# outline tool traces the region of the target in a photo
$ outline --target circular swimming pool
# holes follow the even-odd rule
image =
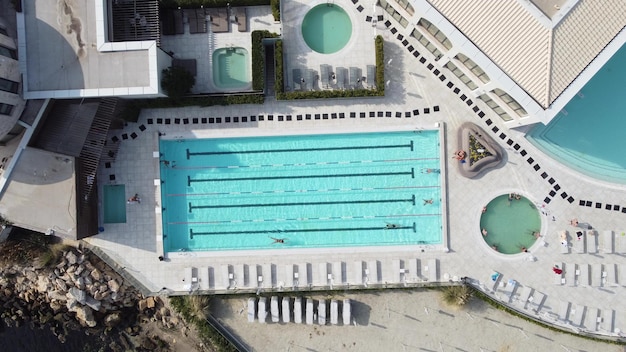
[[[319,53],[326,54],[330,54],[335,53],[342,49],[348,42],[352,33],[352,23],[348,15],[340,6],[333,4],[321,4],[308,11],[303,20],[301,27],[303,38],[307,45],[313,50]]]
[[[213,82],[218,89],[227,90],[232,90],[245,88],[251,83],[250,66],[248,58],[248,52],[245,48],[237,47],[230,47],[228,48],[222,48],[218,49],[213,52]]]
[[[491,201],[485,208],[480,220],[480,228],[476,231],[482,232],[484,241],[492,248],[501,253],[508,254],[514,254],[521,253],[523,248],[528,249],[536,240],[535,233],[540,233],[541,223],[539,212],[533,203],[526,198],[512,193],[499,196]]]

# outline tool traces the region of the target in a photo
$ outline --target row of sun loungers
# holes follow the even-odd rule
[[[616,232],[608,230],[600,232],[593,230],[577,230],[571,232],[571,238],[565,230],[559,233],[560,237],[564,233],[567,239],[567,245],[564,250],[562,245],[562,249],[561,253],[569,253],[568,249],[571,249],[571,253],[583,253],[594,254],[603,253],[610,254],[614,253],[621,254],[626,254],[626,234]]]
[[[227,8],[201,8],[199,9],[166,9],[162,11],[160,17],[162,21],[163,35],[171,35],[184,34],[184,17],[186,17],[189,25],[189,34],[203,33],[207,33],[207,21],[209,22],[213,33],[229,32],[229,17]],[[247,17],[247,12],[245,7],[234,8],[234,20],[238,27],[239,32],[248,32]]]
[[[311,90],[316,89],[316,85],[318,78],[321,82],[321,89],[327,89],[335,87],[340,90],[347,89],[363,89],[365,82],[370,89],[375,87],[376,66],[372,65],[367,65],[367,77],[364,77],[360,68],[356,67],[350,67],[349,69],[342,67],[336,67],[334,73],[331,65],[321,64],[319,76],[316,70],[310,69],[303,70],[299,68],[292,69],[293,86],[295,90]]]
[[[575,304],[563,298],[552,299],[542,292],[528,286],[522,286],[514,279],[505,280],[500,272],[494,271],[486,282],[493,283],[488,285],[484,284],[480,285],[483,290],[495,295],[500,300],[523,312],[536,315],[541,319],[557,324],[587,331],[612,334],[619,332],[616,328],[620,324],[625,323],[624,318],[620,318],[613,309],[599,309]],[[582,265],[558,263],[554,264],[563,271],[559,274],[555,274],[555,283],[561,284],[567,282],[577,283],[584,277],[585,285],[604,285],[608,276],[615,278],[614,284],[617,285],[617,273],[619,269],[616,264],[604,265]],[[621,285],[626,286],[626,281],[622,281]]]
[[[304,321],[307,325],[313,325],[316,321],[320,325],[327,325],[328,322],[332,325],[339,325],[339,319],[340,301],[332,299],[328,307],[326,300],[323,299],[318,301],[317,306],[312,298],[305,299],[305,306],[304,315],[302,308],[303,298],[299,297],[294,298],[292,306],[292,298],[288,297],[271,296],[270,300],[270,307],[269,313],[272,323],[280,323],[278,322],[288,323],[292,321],[297,324],[302,324],[304,316]],[[257,304],[256,298],[252,297],[248,299],[247,316],[248,322],[253,322],[257,321],[262,324],[267,323],[268,314],[266,297],[260,297]],[[342,325],[350,325],[352,318],[351,303],[350,299],[344,299],[341,305],[342,311]],[[330,314],[330,320],[326,319]]]
[[[185,268],[182,280],[183,284],[183,290],[230,290],[245,289],[261,291],[265,289],[286,289],[290,290],[307,289],[314,287],[325,287],[331,289],[335,286],[363,285],[404,284],[430,282],[439,282],[441,278],[446,281],[460,281],[459,277],[440,272],[438,259],[432,258],[427,260],[415,258],[407,260],[396,259],[389,261],[370,260],[370,261],[305,263],[277,265],[268,263],[257,265],[247,265],[243,264],[231,265],[220,265],[219,267]]]

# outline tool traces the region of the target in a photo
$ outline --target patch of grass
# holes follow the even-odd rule
[[[480,143],[478,141],[474,136],[470,135],[469,137],[470,145],[469,147],[470,151],[469,159],[470,157],[470,165],[472,165],[476,162],[488,156],[493,155]]]
[[[451,306],[461,307],[467,304],[473,296],[473,289],[465,285],[459,286],[447,286],[442,289],[442,298],[443,302]]]
[[[186,304],[190,307],[191,314],[195,319],[200,320],[205,320],[210,313],[210,300],[211,302],[210,296],[202,295],[194,295],[192,296],[185,296],[185,299],[189,302]]]
[[[39,262],[41,266],[50,267],[54,266],[58,264],[62,256],[63,252],[69,250],[70,246],[60,243],[56,243],[51,245],[47,247],[47,250],[42,253],[38,258]]]
[[[182,297],[179,296],[175,297],[170,297],[170,303],[174,310],[181,314],[186,321],[195,325],[198,331],[200,337],[204,342],[209,344],[219,351],[230,352],[236,352],[237,350],[234,346],[208,323],[204,318],[198,319],[197,314],[194,314],[194,307],[192,306],[194,299],[188,297],[205,297],[210,298],[207,296],[186,296]],[[203,306],[202,302],[205,298],[200,298],[197,302],[201,308]]]

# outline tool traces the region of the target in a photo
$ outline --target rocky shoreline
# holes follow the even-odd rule
[[[60,253],[58,264],[51,266],[38,265],[39,260],[26,264],[10,264],[0,268],[0,302],[2,323],[8,327],[17,327],[28,324],[33,328],[48,329],[63,343],[66,339],[67,335],[73,331],[83,330],[87,335],[98,336],[109,349],[115,351],[137,350],[164,351],[169,350],[167,342],[161,340],[156,333],[151,336],[141,335],[141,324],[155,322],[163,329],[177,329],[182,322],[177,316],[173,316],[159,297],[143,297],[140,292],[128,284],[114,271],[89,251],[78,248],[67,247]]]

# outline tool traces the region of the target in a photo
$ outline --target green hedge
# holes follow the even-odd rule
[[[270,0],[160,0],[160,6],[167,8],[198,8],[202,6],[209,8],[226,7],[229,2],[231,7],[244,6],[251,6],[270,5]]]
[[[275,62],[275,94],[280,95],[284,93],[284,76],[283,71],[284,73],[283,60],[283,45],[282,40],[277,40],[275,43],[275,50],[274,54]]]
[[[263,39],[268,38],[274,38],[278,37],[278,34],[265,30],[261,31],[254,31],[251,33],[252,59],[252,89],[256,91],[262,91],[264,88],[264,73],[265,59],[263,43]]]
[[[384,61],[385,63],[384,54],[384,40],[382,36],[378,35],[375,39],[376,64],[376,86],[378,91],[384,96],[385,83],[384,70]]]
[[[256,94],[227,95],[223,96],[190,96],[181,98],[177,100],[166,98],[142,99],[138,99],[125,102],[125,106],[121,113],[120,117],[126,121],[132,122],[136,122],[142,109],[155,108],[171,108],[187,106],[202,106],[202,107],[219,105],[224,106],[242,104],[264,104],[264,96],[258,93]]]
[[[378,35],[375,39],[376,70],[376,89],[342,90],[299,91],[284,92],[284,81],[282,41],[275,46],[276,74],[275,84],[276,98],[280,100],[319,99],[336,98],[371,97],[384,96],[385,81],[384,78],[384,41],[382,36]]]
[[[270,0],[270,4],[273,16],[275,21],[280,21],[280,0]]]

